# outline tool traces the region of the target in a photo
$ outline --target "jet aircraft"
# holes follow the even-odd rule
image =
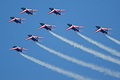
[[[12,46],[14,47],[9,50],[16,50],[18,52],[22,52],[24,50],[28,50],[25,48],[20,47],[16,46]]]
[[[33,13],[38,11],[39,10],[30,9],[22,7],[21,9],[23,10],[19,13],[21,14],[26,13],[30,15],[33,15]]]
[[[22,20],[26,20],[24,18],[20,18],[14,17],[9,17],[12,19],[8,21],[10,22],[21,23],[22,23]]]
[[[48,8],[52,11],[48,12],[48,14],[52,14],[53,13],[57,15],[61,15],[61,12],[65,12],[65,10],[63,10],[52,8]]]
[[[65,30],[71,30],[71,29],[77,32],[81,31],[79,29],[84,27],[82,26],[76,26],[72,24],[67,24],[69,27]]]
[[[101,32],[105,34],[109,34],[108,31],[109,30],[113,30],[110,28],[103,28],[100,26],[94,26],[98,29],[94,32]]]
[[[39,39],[42,39],[44,37],[34,36],[30,34],[29,34],[27,39],[25,40],[32,40],[36,42],[39,42]]]
[[[46,24],[44,23],[40,23],[41,27],[40,26],[39,30],[43,28],[45,28],[47,30],[51,30],[56,27],[53,25]]]

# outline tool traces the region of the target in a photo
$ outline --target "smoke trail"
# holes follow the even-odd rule
[[[76,74],[72,72],[67,71],[62,69],[49,64],[36,59],[27,55],[20,53],[21,55],[29,60],[30,60],[36,63],[49,69],[57,72],[67,76],[73,78],[77,80],[91,80],[93,79],[86,78],[77,74]]]
[[[36,43],[37,45],[46,50],[64,59],[72,62],[82,66],[85,67],[89,68],[93,70],[95,70],[101,72],[102,72],[113,77],[120,78],[120,72],[113,71],[106,68],[97,66],[93,64],[87,63],[83,61],[70,57],[61,53],[51,49],[45,46],[38,43]]]
[[[120,41],[117,40],[107,35],[105,36],[114,42],[120,45]]]
[[[117,51],[104,45],[93,40],[79,33],[77,33],[77,34],[89,42],[96,45],[97,46],[109,52],[113,55],[120,57],[120,52]]]
[[[49,31],[52,35],[65,42],[71,45],[80,49],[84,51],[92,54],[98,57],[103,59],[114,63],[120,65],[120,60],[114,58],[110,56],[108,56],[96,51],[85,47],[81,45],[67,39],[56,34],[50,31]]]

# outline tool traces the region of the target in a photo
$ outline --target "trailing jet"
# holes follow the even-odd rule
[[[63,10],[52,8],[48,8],[52,11],[48,12],[48,14],[52,14],[53,13],[57,15],[61,15],[61,12],[65,12],[65,10]]]
[[[38,11],[39,10],[30,9],[22,7],[21,9],[23,10],[19,13],[21,14],[26,13],[30,15],[33,15],[33,13]]]
[[[105,34],[109,34],[108,31],[109,30],[113,30],[110,28],[103,28],[99,26],[94,26],[98,29],[94,32],[101,32]]]
[[[78,32],[81,31],[79,29],[84,27],[82,26],[76,26],[72,24],[67,24],[69,27],[65,30],[71,30],[71,29]]]
[[[40,26],[39,30],[43,28],[45,28],[47,30],[51,30],[56,27],[53,25],[49,25],[44,23],[40,23],[41,27]]]
[[[22,18],[10,17],[11,19],[9,22],[21,23],[23,23],[21,21],[26,19]]]
[[[39,39],[42,39],[44,37],[34,36],[30,34],[29,34],[27,39],[25,40],[32,40],[36,42],[39,42]]]
[[[18,52],[22,52],[24,50],[28,50],[26,48],[22,48],[17,46],[12,46],[14,47],[9,50],[16,50]]]

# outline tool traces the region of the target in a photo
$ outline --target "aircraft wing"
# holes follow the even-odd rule
[[[26,12],[28,10],[23,10],[23,11],[19,13],[22,14]]]
[[[73,28],[72,26],[68,28],[65,30],[69,30]]]
[[[14,19],[13,19],[8,22],[14,22],[16,20]]]
[[[102,30],[100,29],[99,29],[94,32],[100,32]]]
[[[33,37],[30,37],[25,40],[29,40]]]
[[[9,50],[16,50],[18,48],[12,48]]]
[[[54,12],[55,10],[53,10],[48,13],[49,14],[55,13]]]
[[[39,30],[46,27],[46,25],[41,26],[39,29],[38,27]]]

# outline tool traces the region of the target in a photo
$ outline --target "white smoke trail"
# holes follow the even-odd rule
[[[113,77],[120,78],[120,72],[117,72],[112,70],[106,69],[108,68],[100,67],[98,66],[93,64],[87,63],[83,61],[70,57],[61,53],[51,49],[45,46],[38,43],[36,43],[37,45],[46,50],[64,59],[72,62],[82,66],[85,67],[89,68],[93,70],[95,70],[101,72],[102,72]]]
[[[87,37],[79,33],[76,33],[84,39],[93,44],[94,44],[99,47],[107,51],[113,55],[120,57],[120,52],[117,51],[102,44]]]
[[[42,61],[41,61],[29,56],[22,53],[20,53],[21,55],[29,60],[30,60],[36,63],[49,69],[57,72],[67,76],[73,78],[77,80],[91,80],[93,79],[83,77],[83,76],[76,74],[72,72],[68,71],[62,69],[49,64]]]
[[[118,59],[116,59],[110,56],[108,56],[96,51],[85,47],[81,45],[67,39],[56,34],[50,31],[49,31],[52,35],[65,42],[71,45],[80,49],[84,51],[92,54],[98,57],[111,62],[116,64],[120,65],[120,60]]]
[[[107,35],[105,36],[114,42],[120,45],[120,41],[117,40]]]

